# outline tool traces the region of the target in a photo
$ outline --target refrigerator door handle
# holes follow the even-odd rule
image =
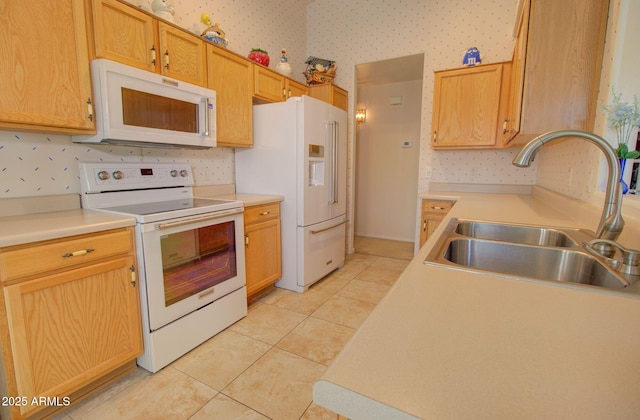
[[[317,230],[311,230],[309,234],[314,235],[330,230],[343,225],[349,222],[349,220],[348,219],[344,219],[344,220],[337,224],[333,226]]]
[[[338,145],[338,121],[330,121],[329,124],[331,140],[332,167],[331,170],[331,198],[329,202],[330,204],[334,204],[338,203]]]

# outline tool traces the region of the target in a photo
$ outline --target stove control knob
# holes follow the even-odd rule
[[[102,170],[104,171],[97,172],[99,173],[97,175],[100,180],[106,180],[110,178],[110,174],[106,171]]]
[[[170,171],[170,176],[175,178],[176,177],[178,176],[178,171],[174,169]]]
[[[124,173],[122,171],[116,170],[118,171],[114,171],[113,174],[114,179],[119,180],[124,178]]]
[[[180,171],[180,176],[183,177],[187,177],[188,173],[186,169],[185,171],[184,169]]]

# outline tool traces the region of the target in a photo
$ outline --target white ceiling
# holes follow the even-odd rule
[[[423,66],[424,54],[413,55],[364,64],[359,64],[356,66],[357,84],[365,86],[404,82],[423,79]]]

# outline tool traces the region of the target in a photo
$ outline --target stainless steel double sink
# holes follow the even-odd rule
[[[589,230],[501,223],[453,218],[425,260],[425,264],[432,265],[446,266],[451,268],[542,280],[573,283],[590,287],[594,286],[609,289],[623,289],[630,284],[624,277],[607,265],[605,260],[590,254],[582,244],[594,238],[594,233]]]

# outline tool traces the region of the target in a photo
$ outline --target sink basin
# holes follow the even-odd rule
[[[502,242],[477,239],[452,239],[445,250],[443,258],[452,263],[480,270],[547,280],[585,284],[614,289],[623,289],[626,285],[608,267],[586,253],[568,249],[538,246],[532,246]]]
[[[607,289],[623,289],[629,286],[629,281],[607,265],[605,261],[590,254],[581,244],[593,238],[594,233],[580,229],[546,227],[542,226],[512,224],[461,219],[451,219],[444,232],[425,260],[424,264],[445,266],[450,268],[518,277],[599,287]]]
[[[560,247],[578,247],[578,244],[566,234],[555,228],[509,224],[504,224],[467,220],[459,220],[454,232],[464,236],[524,244]]]

